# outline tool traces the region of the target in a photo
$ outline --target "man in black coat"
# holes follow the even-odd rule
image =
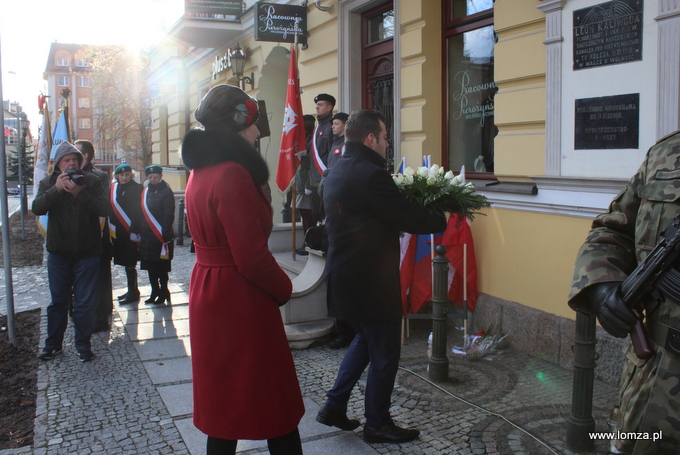
[[[110,236],[108,225],[105,218],[99,222],[102,224],[102,253],[100,257],[99,277],[98,278],[96,292],[95,320],[94,333],[110,330],[109,316],[111,316],[113,308],[111,266],[112,252]],[[77,140],[74,145],[83,155],[83,162],[82,171],[89,172],[95,174],[100,180],[107,196],[108,196],[110,187],[110,178],[107,173],[96,168],[94,162],[96,153],[93,143],[87,140]]]
[[[333,388],[326,393],[327,400],[317,416],[318,422],[350,431],[359,426],[359,421],[346,418],[346,410],[351,391],[370,362],[366,386],[364,438],[367,442],[407,442],[419,437],[419,430],[400,428],[391,420],[389,409],[400,356],[400,331],[402,312],[399,275],[400,235],[402,231],[418,234],[441,232],[447,227],[444,215],[434,215],[413,204],[399,191],[386,167],[385,154],[388,147],[385,119],[377,110],[362,110],[350,116],[345,132],[346,140],[344,153],[329,173],[325,183],[324,198],[329,245],[326,280],[328,293],[329,315],[349,322],[357,333],[342,362]]]

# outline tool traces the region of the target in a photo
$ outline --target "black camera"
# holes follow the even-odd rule
[[[76,169],[68,169],[67,171],[67,175],[68,175],[71,181],[80,186],[86,185],[85,184],[85,178],[82,170]]]

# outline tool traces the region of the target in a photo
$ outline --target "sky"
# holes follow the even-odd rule
[[[167,30],[179,19],[183,12],[184,0],[40,0],[20,1],[0,0],[0,47],[2,87],[2,99],[16,101],[22,105],[31,123],[31,130],[35,136],[43,119],[38,110],[38,94],[46,92],[46,83],[43,79],[43,73],[46,66],[49,49],[52,42],[86,44],[120,44],[136,48],[147,47],[159,42]]]

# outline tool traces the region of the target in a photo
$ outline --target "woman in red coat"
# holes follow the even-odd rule
[[[278,307],[290,299],[292,283],[269,251],[267,243],[272,227],[272,209],[262,188],[269,176],[266,163],[252,145],[260,134],[255,123],[259,116],[257,102],[235,86],[221,85],[211,89],[201,102],[194,115],[206,129],[193,129],[185,137],[182,146],[182,160],[192,170],[186,189],[187,217],[196,252],[196,261],[191,278],[189,303],[194,401],[194,425],[208,436],[208,454],[235,454],[237,439],[267,440],[270,454],[303,454],[297,425],[305,411],[293,361]]]

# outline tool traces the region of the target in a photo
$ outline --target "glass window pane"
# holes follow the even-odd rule
[[[390,10],[368,19],[368,44],[384,40],[389,38],[393,38],[394,34],[394,10]]]
[[[451,20],[460,18],[471,15],[493,8],[493,4],[494,0],[450,0],[451,4]]]
[[[448,53],[448,137],[449,167],[456,171],[464,164],[467,172],[493,172],[493,158],[494,154],[493,143],[497,130],[494,124],[494,97],[498,89],[494,81],[493,73],[495,36],[492,25],[450,37],[447,41]]]

